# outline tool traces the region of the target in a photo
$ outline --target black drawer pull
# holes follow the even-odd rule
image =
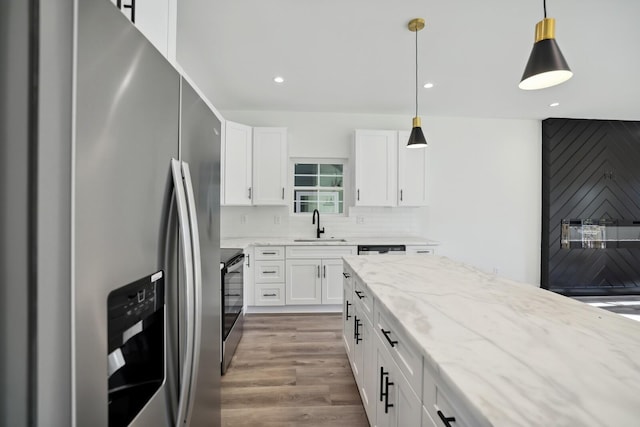
[[[270,293],[268,294],[263,294],[264,297],[275,297],[278,295],[274,293]]]
[[[390,338],[391,331],[385,331],[382,327],[381,330],[383,334],[391,346],[391,347],[395,347],[396,344],[398,344],[398,341],[392,340]]]
[[[394,384],[393,382],[389,381],[389,377],[385,378],[385,390],[386,388],[385,395],[385,414],[388,413],[388,409],[395,406],[394,405],[394,404],[389,403],[389,386],[393,386]]]
[[[269,271],[271,270],[267,271],[266,270],[262,272],[264,273],[262,274],[275,274],[278,272],[276,271]]]
[[[349,273],[344,272],[342,273],[345,278],[349,278],[351,277]]]
[[[346,302],[346,315],[345,320],[346,320],[350,319],[349,308],[352,304],[348,301],[344,301]]]
[[[262,252],[263,255],[276,255],[276,252]]]
[[[437,413],[440,418],[446,427],[453,427],[451,423],[456,421],[455,417],[446,417],[441,410],[438,410]]]
[[[380,394],[379,398],[380,402],[383,402],[384,397],[386,396],[386,392],[384,390],[384,382],[385,376],[389,374],[389,373],[384,371],[384,369],[381,365],[380,370]]]
[[[355,291],[355,292],[359,299],[362,299],[366,297],[362,291]]]
[[[354,328],[355,332],[354,335],[356,346],[361,340],[362,342],[362,338],[360,338],[361,333],[360,335],[359,329],[362,324],[360,321],[361,320],[356,317],[358,316],[354,316]]]

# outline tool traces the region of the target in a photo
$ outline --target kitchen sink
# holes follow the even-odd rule
[[[346,242],[346,240],[344,239],[325,238],[323,239],[294,239],[294,242]]]

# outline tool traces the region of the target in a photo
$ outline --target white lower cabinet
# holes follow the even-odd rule
[[[438,427],[438,426],[431,417],[426,409],[423,405],[422,410],[422,420],[421,427]]]
[[[295,259],[286,261],[286,304],[291,305],[300,305],[321,304],[322,300],[321,261],[318,259]]]
[[[349,266],[345,265],[343,284],[343,339],[353,373],[370,425],[380,427],[471,427],[469,420],[475,419],[466,406],[441,381],[434,366],[427,362],[421,350],[410,340],[399,321],[379,303],[369,287],[358,278]]]
[[[341,304],[343,296],[342,294],[343,280],[343,263],[341,259],[322,259],[322,304]]]
[[[422,417],[422,403],[390,355],[380,337],[376,334],[378,338],[376,347],[376,366],[377,372],[375,397],[376,401],[376,417],[374,425],[384,427],[420,426]]]
[[[354,317],[355,307],[353,297],[353,273],[346,269],[343,273],[343,308],[342,312],[343,326],[343,340],[346,352],[351,364],[353,361],[353,355]]]
[[[285,301],[287,305],[340,305],[343,301],[343,265],[341,257],[345,255],[355,255],[358,247],[352,246],[287,246],[285,263],[286,277],[286,297]]]
[[[256,306],[280,306],[285,304],[285,275],[284,246],[257,246],[254,251],[253,272],[254,291],[253,294],[253,304]]]

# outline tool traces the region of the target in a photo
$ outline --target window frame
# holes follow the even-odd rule
[[[322,212],[322,215],[327,215],[331,217],[347,217],[347,210],[349,193],[348,186],[349,182],[348,163],[348,159],[344,158],[310,158],[299,157],[295,158],[290,158],[289,177],[291,180],[291,199],[291,203],[289,207],[289,212],[291,216],[298,217],[311,216],[313,212],[295,212],[296,203],[295,195],[297,191],[308,189],[314,193],[320,191],[329,192],[333,189],[339,188],[343,191],[342,204],[342,213]],[[303,187],[295,185],[295,164],[315,164],[319,165],[338,164],[342,165],[342,187],[323,187],[319,185],[312,187]],[[320,177],[320,166],[318,166],[318,172],[316,176]]]

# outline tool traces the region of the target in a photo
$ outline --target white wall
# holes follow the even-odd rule
[[[430,149],[430,206],[425,208],[350,208],[347,217],[337,218],[322,217],[328,237],[403,235],[416,235],[440,241],[439,254],[451,257],[516,280],[539,284],[541,216],[541,123],[534,120],[517,120],[423,117],[423,127]],[[410,129],[411,122],[408,116],[261,111],[222,111],[226,119],[254,126],[280,126],[288,128],[289,157],[349,158],[355,129]],[[314,232],[309,218],[290,217],[287,207],[222,207],[222,237],[263,236],[312,237]],[[365,221],[357,224],[358,216]]]

